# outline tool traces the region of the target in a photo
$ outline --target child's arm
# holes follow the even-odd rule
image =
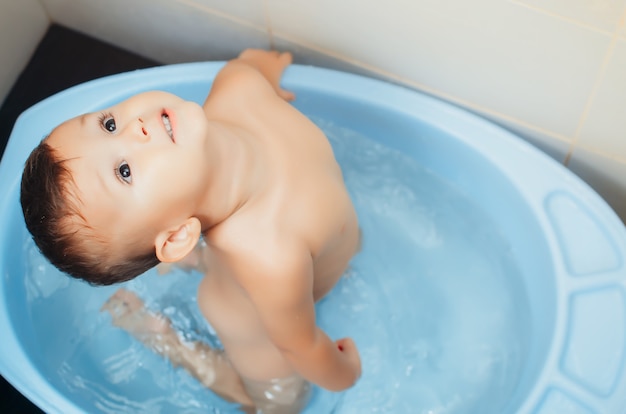
[[[228,62],[219,72],[215,78],[209,95],[204,105],[205,110],[210,115],[213,111],[218,112],[230,103],[233,103],[235,107],[240,107],[241,103],[237,100],[244,100],[246,104],[264,104],[268,98],[277,96],[287,101],[295,99],[295,94],[282,88],[280,82],[283,72],[292,63],[292,56],[289,52],[280,53],[276,51],[268,51],[256,49],[247,49],[239,55],[239,57]],[[215,101],[215,105],[211,104]]]
[[[313,267],[310,255],[297,255],[291,251],[283,251],[279,257],[290,260],[290,264],[281,263],[280,268],[270,264],[273,269],[261,269],[257,266],[249,272],[249,276],[242,281],[258,312],[264,326],[273,342],[298,373],[308,380],[324,388],[334,391],[340,391],[352,386],[361,375],[361,366],[358,351],[353,341],[348,337],[334,342],[316,325],[313,292]]]
[[[173,366],[182,366],[205,386],[229,401],[237,402],[245,406],[252,406],[252,402],[244,390],[242,381],[222,351],[218,351],[200,342],[196,342],[188,344],[181,342],[179,336],[172,328],[168,319],[160,315],[150,313],[144,306],[140,298],[130,291],[124,289],[120,289],[101,307],[112,315],[114,325],[125,330],[154,351],[169,359]]]
[[[292,62],[292,55],[287,52],[268,51],[256,49],[247,49],[241,53],[237,59],[229,63],[234,64],[238,64],[243,63],[255,69],[262,74],[265,79],[269,82],[279,96],[288,101],[295,99],[295,95],[290,91],[283,89],[280,85],[281,78],[284,71]]]

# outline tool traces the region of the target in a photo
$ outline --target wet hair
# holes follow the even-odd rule
[[[54,150],[44,139],[32,152],[26,162],[22,177],[20,199],[26,225],[40,251],[55,267],[73,277],[84,280],[93,285],[109,285],[133,279],[159,263],[154,247],[149,251],[123,257],[114,257],[110,244],[107,240],[103,240],[86,221],[78,209],[80,203],[72,176],[64,161],[58,158]]]

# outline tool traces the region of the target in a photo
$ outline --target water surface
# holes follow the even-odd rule
[[[318,324],[333,338],[352,336],[360,350],[364,374],[355,387],[341,394],[316,389],[307,413],[322,413],[499,414],[512,394],[523,369],[529,338],[528,306],[520,272],[507,241],[491,220],[458,188],[415,163],[411,158],[364,136],[321,119],[314,119],[329,136],[357,210],[363,232],[363,249],[334,290],[317,306]],[[95,407],[105,413],[236,413],[234,406],[212,395],[183,370],[174,368],[110,323],[110,316],[98,312],[101,305],[118,287],[95,288],[62,275],[45,262],[29,240],[26,247],[31,267],[25,279],[31,318],[45,354],[40,362],[63,386],[62,392],[85,408]],[[206,341],[220,347],[219,341],[199,314],[194,294],[201,275],[176,272],[163,277],[150,272],[125,285],[145,300],[149,308],[168,315],[186,339]]]

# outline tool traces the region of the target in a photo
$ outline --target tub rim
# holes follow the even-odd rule
[[[385,82],[332,70],[305,66],[293,65],[286,71],[283,83],[289,89],[313,88],[318,92],[348,99],[354,99],[420,119],[437,126],[475,148],[486,159],[507,173],[507,177],[520,192],[529,198],[532,210],[541,226],[549,229],[546,240],[555,262],[555,273],[557,280],[557,331],[539,380],[520,408],[519,412],[530,412],[541,407],[551,389],[556,389],[568,395],[582,384],[552,374],[563,370],[563,349],[571,327],[570,314],[574,295],[604,287],[612,287],[623,293],[623,283],[626,279],[622,257],[613,277],[597,286],[582,280],[568,269],[563,250],[569,249],[559,237],[554,215],[547,210],[548,198],[561,194],[574,198],[576,203],[601,223],[603,233],[618,251],[626,251],[626,235],[622,222],[604,201],[585,183],[561,165],[512,134],[488,121],[455,106],[419,92]],[[90,110],[114,99],[111,95],[84,105],[80,98],[87,92],[94,92],[113,85],[116,89],[115,96],[124,97],[142,90],[162,88],[165,74],[183,78],[185,83],[212,79],[225,62],[197,62],[151,68],[109,76],[69,88],[38,103],[20,115],[13,129],[0,165],[0,182],[8,183],[12,191],[5,191],[0,202],[0,211],[8,211],[11,200],[6,195],[15,193],[23,163],[31,149],[43,136],[35,137],[31,130],[51,130],[56,124],[77,114],[76,109],[82,106]],[[63,413],[69,408],[81,411],[73,402],[62,395],[44,379],[20,345],[15,334],[5,339],[6,349],[17,349],[21,352],[11,356],[11,361],[0,360],[0,370],[8,381],[39,406],[48,409],[64,406]],[[579,406],[596,408],[605,407],[600,400],[626,390],[626,380],[615,381],[602,396],[592,390]],[[496,156],[502,152],[519,154],[547,166],[552,176],[546,177],[524,168],[515,158]],[[33,129],[28,120],[48,107],[56,107],[55,116]],[[8,316],[7,302],[3,301],[4,312],[0,312],[0,329],[15,332]],[[487,138],[477,141],[465,136],[468,128],[486,132]],[[25,136],[33,142],[31,146],[18,141],[13,136]],[[445,118],[453,117],[462,124],[452,125]],[[530,185],[527,181],[529,173],[537,175]],[[34,382],[44,393],[31,391]],[[6,296],[3,282],[0,286],[0,295]],[[620,371],[624,368],[623,351],[620,360]],[[418,101],[421,112],[416,112],[414,103]],[[387,98],[381,102],[381,93]],[[518,174],[522,170],[528,174]]]

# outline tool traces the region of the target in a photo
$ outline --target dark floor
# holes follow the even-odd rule
[[[55,93],[77,84],[107,75],[159,65],[159,63],[136,55],[57,25],[52,25],[42,40],[27,66],[21,74],[0,109],[0,155],[3,152],[15,121],[21,112],[43,99]],[[42,412],[12,387],[4,378],[0,377],[0,413],[7,414],[38,413]]]

